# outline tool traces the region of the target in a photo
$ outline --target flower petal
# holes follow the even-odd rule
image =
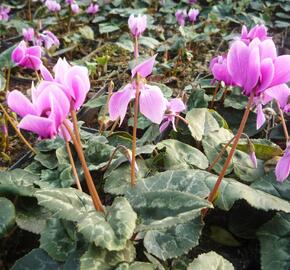
[[[275,70],[274,75],[273,82],[272,80],[271,86],[286,83],[289,81],[290,81],[290,55],[284,55],[277,57],[274,61],[274,70]]]
[[[131,72],[132,74],[132,79],[138,72],[141,76],[141,77],[145,78],[152,73],[153,68],[157,54],[154,55],[154,56],[146,60],[138,65],[134,68],[133,68]]]
[[[274,86],[270,88],[269,88],[264,92],[263,103],[265,104],[272,100],[272,99],[276,99],[279,103],[280,107],[283,108],[287,105],[288,101],[288,97],[290,96],[290,88],[285,84],[279,84],[281,85]]]
[[[177,113],[184,111],[186,109],[185,105],[181,99],[179,98],[173,98],[175,99],[171,99],[169,103],[169,107],[170,111]]]
[[[260,71],[261,72],[260,77],[261,84],[260,85],[256,92],[257,95],[264,91],[267,87],[268,88],[272,81],[274,76],[274,67],[272,59],[268,58],[267,58],[263,60],[262,59]]]
[[[161,134],[165,129],[166,131],[166,129],[169,125],[171,121],[167,119],[164,121],[163,121],[162,125],[161,123],[159,130]]]
[[[270,58],[274,60],[277,56],[277,51],[274,43],[272,39],[268,39],[263,41],[259,44],[260,57],[262,61],[263,59],[267,58]]]
[[[7,102],[10,109],[15,112],[21,117],[23,117],[27,115],[28,114],[32,114],[36,115],[36,110],[34,106],[29,99],[25,96],[19,91],[17,90],[13,90],[12,92],[8,93],[7,98]]]
[[[290,152],[287,148],[284,154],[280,160],[278,162],[276,166],[275,171],[277,181],[282,182],[284,182],[287,178],[289,176],[290,168]]]
[[[40,71],[42,76],[45,81],[53,81],[54,79],[52,75],[48,69],[42,64],[40,67]]]
[[[259,105],[258,103],[256,110],[257,108],[257,118],[256,127],[258,131],[261,127],[262,127],[266,120],[262,107],[262,106],[261,102]]]
[[[165,110],[166,110],[166,100],[164,97],[162,92],[159,87],[156,86],[144,85],[144,87],[141,91],[140,98],[140,112],[146,117],[154,123],[159,124],[160,124],[163,118]]]
[[[131,84],[127,84],[124,88],[124,89],[113,94],[109,102],[109,111],[110,119],[113,121],[117,120],[118,117],[120,117],[120,126],[126,114],[128,105],[131,100],[135,97],[135,92]]]
[[[42,138],[52,138],[56,135],[56,131],[54,128],[54,124],[52,120],[47,118],[37,116],[33,115],[26,115],[21,121],[18,126],[19,128],[30,131],[37,134]]]

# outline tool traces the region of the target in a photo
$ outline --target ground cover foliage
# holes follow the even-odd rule
[[[0,116],[1,134],[0,209],[0,268],[16,270],[29,269],[93,270],[178,269],[182,270],[201,269],[289,269],[290,194],[289,178],[282,183],[276,181],[274,169],[286,146],[279,111],[273,102],[264,108],[266,119],[260,129],[256,128],[256,109],[252,108],[244,130],[245,135],[239,140],[236,151],[227,168],[219,190],[213,201],[207,200],[230,152],[232,143],[209,172],[209,167],[224,147],[237,133],[248,99],[237,86],[225,87],[223,82],[213,101],[216,84],[212,82],[213,77],[208,66],[212,57],[228,52],[228,43],[240,35],[242,25],[247,25],[249,29],[257,24],[265,24],[277,45],[279,53],[289,54],[287,31],[290,6],[287,0],[271,1],[209,1],[154,1],[147,0],[129,1],[98,1],[99,11],[88,13],[91,1],[70,1],[79,7],[78,11],[66,1],[57,1],[62,9],[53,13],[42,1],[4,1],[5,7],[11,8],[8,20],[0,19],[0,101],[15,121],[18,117],[7,106],[7,92],[17,89],[27,96],[31,96],[31,81],[39,85],[38,79],[33,71],[16,66],[11,57],[12,52],[23,38],[22,28],[33,27],[39,34],[48,29],[58,37],[60,44],[43,49],[42,61],[51,72],[59,57],[64,57],[73,65],[84,66],[88,69],[91,84],[85,103],[78,111],[78,123],[85,159],[104,208],[103,212],[97,211],[85,181],[86,177],[76,149],[70,144],[73,158],[83,191],[78,190],[64,139],[60,137],[41,139],[28,132],[22,132],[34,148],[37,154],[29,153],[21,162],[11,166],[27,152],[26,147],[14,132],[2,110]],[[159,125],[150,121],[145,113],[139,113],[136,148],[136,185],[131,186],[131,171],[134,117],[133,101],[128,107],[123,122],[119,125],[110,118],[108,103],[111,96],[131,81],[131,71],[138,64],[157,54],[154,68],[146,83],[161,90],[163,96],[169,99],[179,97],[186,105],[186,109],[177,113],[184,119],[176,119],[161,131]],[[128,19],[131,14],[147,14],[147,29],[139,38],[139,57],[137,63],[134,59],[134,40],[128,28]],[[184,26],[178,25],[176,11],[191,8],[199,9],[200,13],[193,24],[187,18]],[[255,151],[256,167],[252,161],[248,141]]]

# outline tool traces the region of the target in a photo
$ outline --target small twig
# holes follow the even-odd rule
[[[214,104],[218,91],[220,87],[220,82],[218,82],[215,88],[211,102],[210,107],[211,108],[213,108]]]
[[[0,102],[0,107],[4,114],[6,118],[9,122],[10,124],[13,128],[19,137],[30,150],[35,154],[37,154],[36,150],[35,150],[25,138],[20,131],[16,126],[14,122],[14,120],[12,120],[10,116],[2,104]]]

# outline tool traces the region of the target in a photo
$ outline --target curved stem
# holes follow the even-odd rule
[[[77,118],[76,111],[73,109],[70,112],[71,114],[73,125],[74,130],[76,137],[77,140],[81,147],[81,139],[79,131],[77,122]],[[73,107],[73,103],[72,106]]]
[[[139,104],[140,86],[140,74],[138,73],[137,72],[136,85],[135,103],[134,108],[134,124],[133,129],[132,148],[132,154],[131,173],[131,185],[135,187],[136,181],[135,165],[136,159],[136,145],[137,135],[138,117],[138,108]]]
[[[2,104],[0,102],[0,107],[4,114],[6,118],[9,122],[10,124],[13,128],[19,137],[28,148],[35,154],[37,154],[36,150],[31,146],[31,145],[25,138],[20,131],[16,126],[13,120],[8,113]]]
[[[217,193],[220,185],[228,167],[232,158],[234,154],[239,140],[242,134],[247,120],[250,112],[250,109],[252,105],[255,91],[252,91],[245,111],[238,130],[234,140],[233,143],[232,147],[223,167],[221,172],[219,175],[214,187],[210,193],[208,197],[208,201],[212,203],[215,198]],[[208,209],[203,210],[203,216],[207,213]]]
[[[82,148],[78,142],[70,127],[66,122],[66,119],[63,123],[63,124],[69,133],[74,144],[76,150],[83,169],[87,185],[95,207],[97,211],[102,212],[104,212],[104,208],[102,204],[90,173],[86,162],[84,154]]]
[[[68,138],[67,140],[66,135],[63,127],[61,127],[65,142],[66,146],[67,153],[70,161],[70,163],[72,167],[72,171],[75,179],[75,184],[76,182],[77,187],[81,192],[82,190],[82,189],[78,175],[74,161],[71,150],[70,148]]]
[[[282,124],[284,135],[286,139],[286,145],[289,139],[288,129],[287,128],[284,116],[283,111],[281,110],[279,102],[276,100],[275,99],[278,109]]]
[[[134,41],[134,54],[135,60],[137,60],[139,56],[138,38],[139,37],[135,36]]]
[[[120,118],[119,116],[118,118],[114,123],[110,130],[109,135],[109,136],[112,135],[112,134],[114,131],[119,122]]]

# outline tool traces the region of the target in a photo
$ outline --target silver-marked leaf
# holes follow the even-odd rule
[[[92,201],[90,196],[84,193],[72,188],[61,188],[59,189],[47,188],[37,191],[35,194],[39,204],[40,205],[52,211],[55,217],[61,218],[72,221],[77,221],[81,220],[86,213],[90,211],[95,211]]]
[[[14,224],[15,222],[15,209],[14,205],[11,201],[6,198],[2,197],[0,197],[0,238],[4,237],[9,231]]]
[[[270,221],[265,224],[258,230],[257,234],[260,242],[261,250],[261,265],[263,270],[282,269],[290,269],[290,256],[289,252],[290,240],[290,214],[278,213]]]
[[[234,270],[234,266],[227,260],[220,255],[213,251],[199,255],[192,263],[190,263],[187,269],[188,270]]]
[[[120,264],[115,270],[147,270],[155,270],[157,269],[153,264],[149,263],[135,261],[135,262],[131,264],[125,263]]]
[[[76,234],[74,226],[71,222],[59,219],[48,219],[45,230],[42,233],[40,239],[40,247],[44,250],[54,259],[58,261],[64,261],[68,258],[69,254],[73,252],[76,248]]]
[[[161,149],[165,147],[166,149],[166,153],[164,156],[164,170],[172,169],[170,170],[177,169],[187,169],[195,167],[202,169],[206,169],[208,166],[208,161],[205,155],[199,150],[189,145],[173,139],[168,139],[161,142],[157,144],[157,149]]]
[[[190,193],[177,191],[154,191],[150,192],[146,192],[142,193],[138,192],[134,194],[134,192],[130,193],[129,198],[130,202],[133,206],[141,220],[141,224],[137,227],[137,231],[159,230],[163,230],[181,223],[185,223],[199,216],[202,209],[212,207],[211,203],[206,200],[196,196]]]
[[[16,262],[12,267],[10,270],[24,270],[31,269],[38,270],[36,269],[47,270],[61,270],[61,268],[59,264],[55,261],[43,250],[38,248],[39,249],[34,249],[26,255],[18,260]]]
[[[145,234],[144,241],[144,245],[148,252],[161,259],[164,260],[175,257],[177,257],[187,252],[194,247],[198,245],[198,241],[200,236],[203,225],[202,226],[200,217],[196,218],[196,219],[183,224],[180,224],[176,226],[163,231],[155,230],[150,231]]]
[[[186,115],[186,119],[189,123],[189,128],[193,137],[198,141],[201,141],[203,136],[210,134],[210,133],[219,129],[219,124],[208,110],[207,108],[193,108],[193,109],[189,111]]]
[[[34,188],[34,183],[38,183],[39,177],[34,174],[32,174],[21,169],[15,169],[15,170],[4,172],[0,172],[0,194],[7,193],[9,193],[22,196],[33,196],[33,195],[36,190],[35,186]]]
[[[191,193],[202,198],[206,198],[213,187],[217,179],[217,176],[202,170],[196,170],[185,170],[167,171],[138,181],[134,192],[162,191],[169,190],[176,190]],[[219,191],[218,197],[215,201],[215,205],[224,210],[229,210],[237,200],[244,199],[253,207],[258,209],[269,210],[282,211],[290,213],[290,203],[282,199],[259,190],[257,190],[234,179],[230,178],[223,178]]]
[[[118,250],[122,250],[126,245],[127,240],[130,239],[133,234],[135,227],[137,216],[128,202],[125,198],[121,197],[117,197],[113,202],[112,206],[106,208],[107,215],[105,217],[102,215],[95,212],[88,213],[78,224],[78,231],[83,234],[88,241],[93,242],[98,246],[105,248],[111,251]]]
[[[80,260],[80,270],[115,270],[118,263],[123,262],[127,262],[129,263],[133,261],[135,257],[135,249],[132,243],[128,242],[128,243],[124,249],[120,251],[110,251],[91,245],[87,251],[83,255]]]

